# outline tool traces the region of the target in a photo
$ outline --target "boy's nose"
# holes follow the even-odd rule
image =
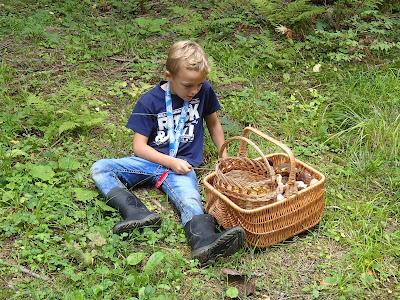
[[[194,96],[198,93],[200,89],[196,87],[191,90],[191,95]]]

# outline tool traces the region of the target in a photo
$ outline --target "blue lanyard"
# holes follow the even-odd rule
[[[172,101],[170,89],[169,82],[167,82],[165,93],[166,110],[167,118],[167,122],[169,142],[169,155],[175,157],[177,153],[182,133],[189,105],[189,101],[184,101],[178,124],[175,130],[174,129],[173,111],[172,106]],[[161,186],[161,185],[168,175],[168,169],[166,169],[156,183],[157,188]]]
[[[169,82],[167,82],[165,93],[166,110],[169,141],[169,155],[175,157],[177,153],[186,117],[189,105],[189,101],[184,101],[178,124],[174,131],[174,124],[172,106],[172,101],[170,89]]]

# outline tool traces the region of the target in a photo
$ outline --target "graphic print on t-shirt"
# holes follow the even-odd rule
[[[200,99],[196,98],[191,100],[189,104],[188,112],[186,117],[185,124],[183,129],[180,143],[186,143],[194,141],[194,127],[199,121],[200,116],[198,110]],[[157,123],[158,125],[157,134],[154,140],[155,144],[159,146],[160,145],[169,142],[168,134],[167,117],[166,112],[157,114]],[[180,115],[183,107],[173,110],[174,128],[176,128],[179,121]]]

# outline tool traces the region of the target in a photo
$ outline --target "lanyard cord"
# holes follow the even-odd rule
[[[167,121],[169,141],[169,147],[170,151],[169,155],[174,157],[176,156],[180,141],[188,109],[189,103],[188,101],[184,101],[178,124],[174,131],[174,124],[172,106],[172,101],[170,89],[169,82],[167,82],[165,94]]]
[[[178,125],[174,131],[174,125],[172,103],[172,99],[170,89],[170,84],[168,81],[166,85],[165,96],[166,110],[167,118],[167,122],[169,142],[169,155],[175,157],[177,153],[182,133],[189,105],[189,101],[184,101],[179,120]],[[158,189],[168,175],[168,169],[166,169],[161,176],[155,185]]]

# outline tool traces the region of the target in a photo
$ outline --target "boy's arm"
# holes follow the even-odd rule
[[[218,150],[220,150],[222,145],[225,141],[223,129],[221,124],[217,116],[216,112],[213,113],[205,117],[207,127],[210,133],[210,135],[215,145],[217,146]],[[225,148],[223,153],[222,158],[227,158],[227,153]]]
[[[147,144],[149,138],[139,133],[135,133],[133,141],[133,150],[136,156],[144,159],[164,166],[170,169],[177,174],[186,174],[190,172],[192,168],[190,164],[184,160],[167,155],[164,154],[156,150]]]

